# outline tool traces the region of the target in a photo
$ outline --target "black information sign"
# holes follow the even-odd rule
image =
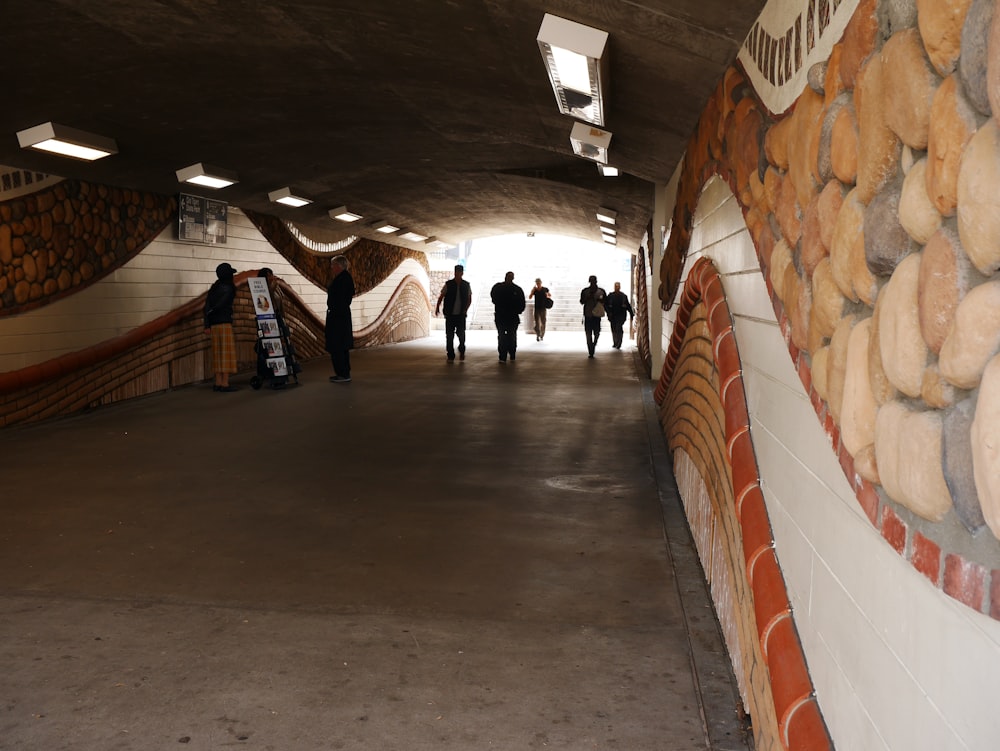
[[[178,238],[182,240],[212,244],[225,244],[227,240],[227,219],[228,203],[186,194],[179,194]]]

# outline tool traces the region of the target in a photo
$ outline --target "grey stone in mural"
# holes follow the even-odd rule
[[[900,222],[901,185],[895,180],[876,195],[865,210],[864,225],[865,254],[868,267],[875,275],[891,275],[903,258],[915,251],[919,247]]]
[[[942,446],[945,479],[952,497],[956,514],[964,526],[971,532],[976,532],[986,524],[975,486],[971,437],[971,430],[976,408],[975,399],[965,399],[947,412],[943,421]]]
[[[917,23],[917,10],[915,0],[882,0],[877,7],[877,13],[880,31],[884,38],[888,38],[893,34],[904,29],[915,27]]]
[[[961,36],[961,53],[958,65],[958,72],[968,99],[978,112],[988,117],[992,114],[988,95],[987,74],[989,55],[989,37],[994,9],[994,0],[974,0],[967,13]]]

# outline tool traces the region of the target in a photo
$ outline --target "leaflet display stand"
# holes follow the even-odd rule
[[[256,316],[258,340],[255,349],[257,356],[257,375],[251,378],[250,385],[255,389],[260,389],[265,380],[269,380],[272,388],[282,388],[287,385],[290,377],[297,385],[298,381],[297,375],[301,369],[295,360],[295,354],[290,337],[290,333],[282,317],[276,313],[265,278],[256,277],[248,279],[249,286]]]

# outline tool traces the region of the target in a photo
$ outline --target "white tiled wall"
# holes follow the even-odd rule
[[[697,212],[694,236],[699,242],[689,253],[688,266],[702,254],[711,257],[722,273],[742,359],[752,433],[778,554],[817,695],[836,747],[844,751],[987,751],[1000,748],[1000,623],[960,605],[934,587],[882,539],[862,513],[796,373],[777,324],[738,204],[722,180],[708,184]],[[672,307],[664,326],[667,338],[675,311]]]
[[[0,318],[0,372],[13,371],[91,346],[126,333],[183,305],[204,292],[215,280],[215,267],[224,260],[242,272],[268,266],[292,288],[321,319],[325,317],[326,293],[295,270],[265,239],[239,209],[230,207],[227,244],[218,246],[179,242],[174,227],[167,227],[157,239],[121,268],[77,294],[25,314]],[[356,298],[352,308],[355,329],[361,329],[379,316],[405,274],[414,274],[427,289],[429,281],[425,267],[410,259],[375,289]]]

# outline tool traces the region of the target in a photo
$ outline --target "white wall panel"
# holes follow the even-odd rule
[[[808,401],[808,397],[795,370],[791,365],[791,361],[787,345],[772,315],[770,321],[743,318],[738,320],[736,326],[739,331],[739,339],[746,344],[740,347],[741,362],[745,370],[753,369],[777,379],[789,389],[793,398],[799,398],[803,401]],[[773,362],[779,362],[783,358],[788,361],[789,367],[776,372],[771,366]]]
[[[748,318],[774,322],[774,309],[770,302],[762,276],[758,268],[743,273],[727,275],[723,277],[727,298],[730,302],[731,312],[734,318]],[[785,353],[785,359],[791,362],[786,348]]]
[[[852,745],[845,747],[867,751],[891,751],[885,741],[879,734],[870,716],[865,710],[851,683],[829,654],[821,640],[817,640],[817,644],[806,650],[808,654],[813,655],[815,666],[811,666],[811,675],[818,696],[824,696],[827,706],[835,707],[835,716],[826,718],[827,724],[831,726],[835,723],[838,729],[838,737],[851,739]]]
[[[761,275],[755,249],[753,245],[752,239],[746,231],[740,230],[726,236],[722,242],[726,246],[719,252],[712,251],[712,256],[720,273],[725,275],[747,271],[755,273],[759,278]]]

